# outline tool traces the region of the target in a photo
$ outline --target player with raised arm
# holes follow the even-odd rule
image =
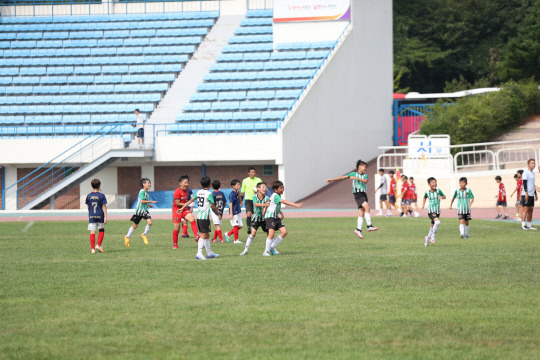
[[[423,199],[422,210],[423,210],[425,206],[426,200],[428,200],[428,206],[427,210],[431,223],[430,229],[428,234],[425,238],[424,246],[428,246],[429,242],[435,243],[435,238],[438,228],[440,224],[440,200],[446,199],[446,197],[440,189],[437,189],[437,181],[434,177],[430,177],[427,181],[430,188],[425,194]]]
[[[140,180],[140,182],[142,188],[139,192],[138,197],[138,201],[135,213],[130,220],[134,223],[129,229],[127,234],[124,238],[126,248],[130,246],[130,238],[134,231],[142,219],[144,219],[148,222],[142,235],[143,240],[145,245],[148,245],[148,240],[147,235],[150,230],[152,223],[151,217],[149,213],[149,208],[158,201],[149,200],[149,196],[148,191],[151,187],[151,183],[148,178],[144,178]]]
[[[459,227],[460,233],[461,238],[469,238],[469,222],[471,219],[471,207],[474,200],[474,196],[471,190],[467,188],[467,177],[462,177],[459,181],[460,189],[456,190],[452,198],[450,205],[450,209],[452,209],[452,205],[455,199],[457,199],[457,210],[458,218],[460,223]]]
[[[327,183],[349,179],[352,179],[353,191],[354,198],[357,205],[359,214],[357,221],[357,227],[354,232],[359,238],[363,239],[362,233],[361,233],[365,216],[368,232],[378,230],[378,228],[374,226],[371,221],[370,209],[366,192],[367,190],[368,176],[366,172],[367,167],[367,163],[359,159],[356,164],[356,171],[339,177],[327,180]]]
[[[105,196],[100,190],[101,183],[99,179],[93,179],[91,182],[91,186],[93,190],[89,195],[88,193],[85,204],[88,206],[89,216],[88,230],[90,231],[90,238],[91,252],[92,254],[98,251],[104,254],[104,251],[101,246],[104,238],[104,227],[107,221],[107,201]],[[96,246],[96,240],[95,238],[96,230],[98,230],[98,241]]]

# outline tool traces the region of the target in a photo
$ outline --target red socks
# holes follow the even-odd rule
[[[198,236],[198,230],[197,225],[195,221],[191,222],[190,224],[195,237],[196,239]],[[186,228],[186,235],[187,233],[187,226]]]
[[[236,242],[237,241],[239,236],[239,227],[235,226],[231,231],[226,234],[229,236],[232,234],[234,234],[234,238]]]
[[[182,236],[188,235],[187,230],[188,232],[188,228],[187,223],[186,225],[182,225]]]
[[[90,241],[91,249],[94,249],[95,247],[95,234],[90,234]]]
[[[221,230],[215,230],[213,238],[214,241],[219,235],[220,241],[223,241],[222,232]]]
[[[99,231],[98,238],[98,246],[101,246],[104,236],[104,231]]]
[[[178,245],[179,231],[180,230],[173,230],[173,245]]]

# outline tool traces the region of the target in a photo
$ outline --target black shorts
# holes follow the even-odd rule
[[[354,198],[358,208],[361,208],[364,202],[368,202],[367,194],[364,192],[357,192],[355,193],[354,194]]]
[[[438,218],[440,217],[440,213],[428,213],[428,217],[430,218],[432,224],[436,223],[435,222],[434,218]]]
[[[211,232],[211,228],[210,219],[197,219],[197,225],[199,233],[209,233]]]
[[[253,213],[254,209],[253,200],[245,200],[245,205],[246,213],[249,212]]]
[[[136,214],[131,217],[130,221],[131,221],[138,225],[142,219],[149,220],[147,219],[151,219],[151,218],[150,214],[146,213],[147,214],[140,215],[136,215]]]
[[[395,204],[396,202],[396,200],[395,195],[389,194],[388,196],[388,200],[391,204]]]
[[[505,207],[507,206],[507,202],[499,201],[497,201],[496,204],[496,206],[501,206]]]
[[[402,205],[409,205],[413,202],[412,201],[411,199],[402,199]]]
[[[386,201],[387,199],[387,194],[383,194],[381,195],[380,196],[380,200],[382,201]]]
[[[139,128],[137,132],[137,137],[142,138],[144,138],[144,130],[143,128]]]
[[[266,218],[265,221],[267,231],[271,229],[275,230],[279,230],[281,228],[285,227],[281,219],[277,218]]]
[[[467,214],[458,214],[458,218],[459,220],[463,220],[467,221],[471,220],[471,216],[470,213],[465,213]]]
[[[268,232],[266,225],[266,223],[263,218],[263,220],[259,221],[252,221],[251,228],[257,231],[260,226],[261,228],[264,232]]]
[[[525,195],[521,196],[521,202],[522,206],[527,207],[534,207],[534,196],[535,195],[531,196],[529,194],[528,201],[525,201]]]

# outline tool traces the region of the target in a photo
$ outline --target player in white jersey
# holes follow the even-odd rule
[[[358,160],[356,164],[356,171],[339,177],[327,180],[327,183],[349,179],[353,179],[353,192],[356,203],[358,207],[358,212],[357,227],[354,232],[359,238],[363,239],[362,233],[361,233],[365,216],[368,232],[378,230],[378,228],[372,225],[370,212],[370,208],[368,203],[367,192],[368,174],[366,173],[367,165],[364,161]]]
[[[259,227],[265,232],[267,233],[266,224],[264,220],[264,214],[270,203],[269,202],[270,198],[266,196],[267,186],[264,182],[259,182],[256,186],[256,194],[252,197],[253,203],[253,209],[251,221],[251,232],[246,242],[245,249],[240,255],[242,256],[247,254],[250,246],[252,242],[255,237]]]
[[[536,191],[535,180],[535,175],[533,171],[535,167],[535,159],[529,159],[527,164],[527,168],[522,175],[523,185],[521,196],[521,202],[523,207],[522,222],[522,230],[536,230],[538,229],[531,226],[532,219],[534,207],[534,202],[538,200],[538,196]]]
[[[274,194],[270,197],[268,206],[264,214],[264,218],[268,232],[268,236],[266,242],[266,247],[263,256],[279,255],[279,253],[276,248],[288,233],[279,215],[281,210],[281,204],[293,206],[297,208],[301,208],[303,204],[301,203],[295,203],[282,199],[281,195],[284,193],[284,184],[280,180],[273,182],[272,187]],[[274,239],[275,230],[280,230],[280,234]]]
[[[217,258],[220,254],[213,253],[211,249],[209,235],[211,230],[210,227],[210,213],[212,212],[217,215],[221,220],[221,215],[215,205],[212,193],[209,190],[211,183],[211,179],[205,175],[200,181],[202,189],[197,192],[196,199],[198,207],[197,220],[199,238],[198,245],[198,251],[195,258],[201,260],[205,260],[208,258]],[[206,258],[203,255],[203,248],[206,248],[207,256]]]

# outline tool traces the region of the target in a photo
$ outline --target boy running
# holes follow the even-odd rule
[[[231,226],[233,227],[232,230],[225,235],[227,242],[231,242],[229,238],[234,233],[234,244],[240,244],[244,242],[239,241],[239,231],[243,225],[241,215],[242,200],[240,194],[241,184],[239,180],[235,179],[231,181],[232,192],[229,195],[230,217]]]
[[[89,220],[88,229],[90,232],[90,237],[91,253],[93,254],[97,251],[104,253],[104,251],[101,246],[104,236],[104,226],[107,221],[107,201],[105,195],[99,192],[101,184],[100,179],[93,179],[91,182],[93,192],[87,195],[86,202],[85,202],[88,207],[89,215]],[[95,240],[96,228],[99,232],[97,246]]]
[[[266,184],[263,182],[259,182],[256,186],[257,192],[252,199],[254,207],[253,213],[251,221],[251,232],[246,242],[245,249],[240,255],[242,256],[247,254],[250,246],[252,242],[256,235],[257,231],[260,226],[264,232],[268,232],[263,216],[266,209],[269,205],[269,198],[266,194],[267,188]]]
[[[357,221],[357,227],[354,232],[359,238],[363,239],[362,233],[361,233],[365,216],[368,232],[378,230],[378,228],[372,225],[370,213],[370,208],[368,204],[367,191],[368,176],[366,172],[367,167],[367,163],[359,159],[356,164],[356,171],[333,179],[328,179],[326,183],[349,179],[353,179],[353,190],[354,198],[358,207],[359,215]]]
[[[523,170],[518,170],[518,171],[514,176],[515,181],[516,179],[516,187],[514,191],[512,192],[511,196],[512,198],[515,192],[516,194],[516,201],[515,205],[516,209],[516,215],[514,219],[515,220],[520,221],[521,219],[522,205],[520,199],[520,195],[522,190],[523,184],[522,178]]]
[[[424,209],[427,198],[429,200],[427,209],[428,213],[428,217],[430,218],[431,222],[430,230],[428,234],[425,238],[424,246],[428,246],[429,242],[435,243],[435,239],[436,233],[440,224],[440,200],[446,199],[446,197],[441,190],[437,189],[437,181],[434,177],[430,177],[427,181],[430,188],[425,194],[423,201],[422,210]]]
[[[212,212],[221,218],[219,212],[214,203],[214,199],[212,194],[209,190],[211,183],[211,179],[205,175],[200,181],[202,189],[198,191],[196,196],[198,205],[197,222],[199,232],[198,251],[195,258],[201,260],[205,260],[208,258],[215,258],[219,257],[219,254],[213,253],[210,246],[209,234],[211,230],[210,227],[210,212]],[[203,255],[203,248],[206,248],[207,255],[205,259]]]
[[[284,191],[284,184],[278,180],[271,185],[274,192],[269,200],[269,205],[264,214],[264,219],[268,233],[265,250],[262,256],[280,255],[276,248],[282,241],[287,234],[287,231],[279,215],[281,210],[281,204],[293,206],[297,208],[301,208],[303,204],[301,203],[295,203],[284,200],[281,196]],[[275,230],[280,230],[280,234],[274,239]]]
[[[151,183],[148,178],[144,178],[140,180],[140,182],[142,188],[139,193],[138,197],[138,201],[135,213],[130,220],[134,223],[129,229],[127,234],[124,238],[126,248],[130,246],[130,238],[136,228],[142,219],[144,219],[148,222],[142,235],[143,240],[145,245],[148,245],[147,235],[151,227],[152,223],[151,217],[149,213],[149,208],[158,201],[150,201],[148,191],[151,187]]]
[[[220,216],[211,211],[212,220],[214,224],[215,228],[213,239],[212,241],[215,243],[218,236],[221,242],[223,243],[223,238],[221,229],[222,219],[224,211],[227,201],[224,193],[219,190],[221,185],[219,180],[214,180],[212,183],[213,192],[212,194],[214,201],[214,203],[218,211]]]
[[[497,212],[498,213],[495,219],[499,219],[503,216],[500,212],[500,207],[502,206],[504,210],[505,214],[503,218],[504,219],[508,219],[507,206],[506,193],[504,183],[503,185],[501,176],[496,176],[495,179],[499,186],[498,195],[494,196],[497,198],[496,206]]]
[[[173,227],[173,249],[178,249],[178,238],[182,221],[189,221],[192,229],[195,235],[195,241],[198,241],[198,233],[194,215],[189,210],[189,205],[193,203],[194,199],[190,196],[188,191],[189,179],[186,175],[179,177],[179,187],[175,190],[174,194],[172,211]]]
[[[459,226],[460,234],[460,238],[469,238],[469,222],[471,219],[471,207],[474,200],[474,196],[471,190],[467,188],[467,177],[462,177],[459,181],[460,189],[456,190],[452,198],[450,205],[450,209],[452,209],[452,205],[455,199],[457,199],[457,213],[460,224]]]

